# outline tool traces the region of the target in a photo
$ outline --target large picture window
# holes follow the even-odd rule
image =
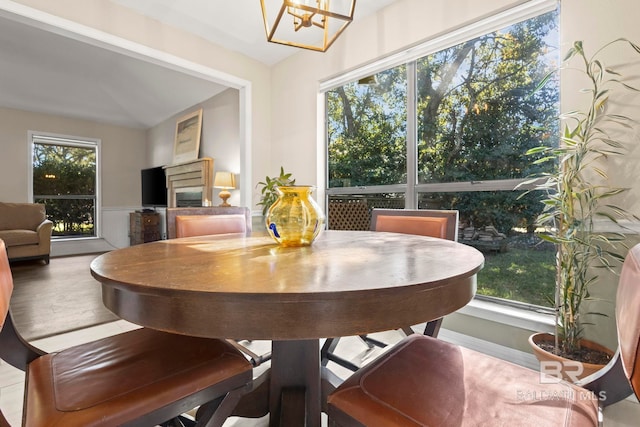
[[[98,150],[99,146],[98,141],[67,138],[37,134],[33,134],[31,138],[32,148],[32,166],[33,202],[45,204],[48,219],[54,223],[52,234],[53,239],[85,237],[96,237],[97,226],[96,221],[98,208],[97,203]]]
[[[472,37],[378,72],[366,79],[355,79],[326,90],[328,179],[327,184],[329,227],[333,207],[350,202],[366,203],[368,208],[383,207],[430,209],[457,209],[460,213],[459,241],[481,249],[486,254],[486,265],[479,275],[479,294],[540,306],[549,306],[552,300],[555,277],[554,248],[536,240],[534,220],[542,208],[542,195],[517,186],[542,168],[526,151],[533,147],[558,144],[559,87],[556,80],[538,88],[545,76],[558,66],[558,12],[553,10],[536,16],[517,19],[497,30]]]

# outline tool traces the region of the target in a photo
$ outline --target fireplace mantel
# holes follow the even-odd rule
[[[200,206],[207,206],[211,204],[212,198],[213,176],[213,166],[214,160],[211,158],[202,158],[194,160],[164,167],[166,177],[168,196],[168,207],[180,207],[177,203],[177,193],[200,193],[201,202]]]

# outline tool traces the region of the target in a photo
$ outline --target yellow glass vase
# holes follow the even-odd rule
[[[296,185],[276,187],[278,198],[269,209],[266,218],[266,226],[270,235],[282,246],[306,246],[311,245],[315,238],[320,234],[324,227],[325,217],[320,208],[311,196],[315,186]]]

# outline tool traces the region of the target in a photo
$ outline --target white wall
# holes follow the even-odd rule
[[[606,43],[622,37],[640,44],[640,28],[637,23],[637,17],[640,10],[640,3],[633,0],[563,0],[561,4],[561,36],[564,53],[568,50],[576,40],[582,40],[585,51],[589,56]],[[640,214],[640,181],[634,178],[640,174],[640,127],[624,137],[630,147],[628,155],[621,157],[611,157],[607,169],[612,185],[631,188],[624,196],[611,202],[624,207],[636,215]],[[591,317],[595,324],[586,327],[586,336],[612,348],[616,346],[616,331],[614,318],[615,296],[617,277],[600,270],[603,279],[592,288],[594,300],[584,311],[605,313],[609,318]],[[640,56],[629,47],[618,44],[611,49],[607,49],[601,58],[607,66],[616,68],[626,76],[634,86],[640,88]],[[586,86],[584,80],[568,69],[562,73],[562,111],[571,111],[581,107],[587,99],[585,95],[579,93],[580,89]],[[640,95],[633,94],[622,97],[613,94],[609,108],[611,113],[620,113],[640,121]],[[638,243],[640,236],[629,236],[628,246]]]
[[[561,7],[561,38],[564,53],[578,40],[582,40],[586,55],[592,55],[597,49],[618,38],[626,38],[640,45],[640,29],[636,19],[640,9],[640,3],[632,0],[563,0]],[[632,178],[640,174],[640,126],[622,140],[627,140],[631,149],[628,156],[610,158],[608,170],[612,185],[631,188],[623,197],[615,201],[636,213],[640,213],[640,182]],[[600,57],[607,66],[612,67],[624,74],[630,84],[640,89],[640,55],[630,47],[623,44],[618,44],[606,49]],[[581,88],[588,87],[584,77],[568,69],[562,73],[562,111],[570,111],[581,108],[588,99],[586,95],[580,93]],[[611,113],[623,114],[640,121],[640,94],[629,94],[622,97],[614,93],[609,108]]]
[[[298,183],[308,183],[323,188],[324,182],[318,180],[318,171],[316,163],[317,131],[317,99],[319,82],[386,56],[482,16],[486,16],[523,1],[505,0],[470,1],[466,0],[404,0],[393,4],[374,15],[361,19],[355,17],[354,21],[326,53],[303,51],[275,65],[272,71],[272,102],[271,106],[272,150],[270,170],[276,173],[281,165],[295,176]]]
[[[159,52],[205,70],[208,79],[237,88],[224,93],[221,103],[204,104],[204,143],[201,151],[202,155],[217,158],[219,167],[241,173],[247,178],[239,183],[243,188],[234,192],[230,201],[235,204],[252,206],[252,177],[266,175],[270,153],[270,121],[267,113],[270,102],[269,68],[240,54],[232,52],[194,36],[139,15],[107,0],[84,1],[74,0],[52,2],[45,0],[21,0],[13,3],[25,5],[23,13],[33,19],[60,23],[65,29],[63,34],[75,38],[73,32],[87,27],[112,36],[143,51]],[[169,118],[168,143],[146,146],[142,144],[137,153],[121,145],[126,139],[114,145],[105,140],[103,193],[102,230],[105,237],[100,250],[92,243],[54,245],[52,252],[53,256],[109,249],[128,245],[128,213],[139,206],[139,170],[157,163],[170,163],[175,129]],[[1,157],[0,166],[6,166],[1,173],[18,179],[2,180],[0,198],[10,200],[27,201],[26,169],[27,157],[24,147],[16,151],[14,144],[18,141],[12,133],[2,130],[0,134],[0,147],[11,155]],[[73,128],[64,127],[60,130],[42,128],[38,130],[74,135]],[[252,135],[258,135],[259,144],[252,144]],[[238,111],[246,108],[249,112],[240,116]],[[86,33],[82,31],[79,40],[85,40]],[[244,162],[239,165],[238,152]],[[11,121],[11,116],[3,116],[5,120]],[[252,158],[263,160],[251,163]]]
[[[71,0],[56,2],[45,0],[21,0],[17,2],[198,63],[251,82],[251,153],[251,178],[253,183],[278,172],[281,165],[293,173],[300,183],[316,184],[322,189],[322,171],[317,168],[318,125],[317,91],[319,82],[348,70],[358,67],[473,21],[525,2],[521,0],[486,0],[481,2],[468,0],[403,0],[391,5],[374,15],[361,19],[356,18],[346,31],[325,54],[303,50],[276,65],[271,69],[248,58],[142,16],[106,0],[85,1]],[[584,39],[588,47],[621,36],[633,38],[639,32],[632,19],[640,7],[632,0],[562,0],[562,33],[563,49],[573,40]],[[636,171],[630,161],[615,169],[626,176]],[[634,208],[639,203],[638,191],[634,188],[630,195]],[[562,100],[569,103],[575,91],[566,92],[563,88]],[[259,198],[254,186],[250,186],[254,205]],[[629,159],[637,159],[640,154],[636,150]]]
[[[140,206],[140,171],[146,164],[146,135],[144,130],[134,129],[63,117],[4,108],[0,108],[0,145],[2,152],[0,159],[0,201],[11,202],[29,202],[28,174],[30,161],[28,131],[33,131],[96,139],[101,141],[101,156],[100,161],[103,172],[101,177],[102,231],[103,240],[99,242],[83,241],[81,252],[94,252],[128,245],[128,212]],[[78,253],[78,239],[74,244],[54,242],[52,246],[52,256]]]
[[[139,205],[140,193],[129,184],[133,181],[139,181],[139,170],[146,161],[146,139],[144,130],[127,128],[88,121],[4,108],[0,108],[0,145],[2,152],[0,159],[0,201],[27,202],[28,195],[29,148],[28,131],[34,131],[81,137],[101,139],[102,145],[102,164],[105,169],[102,184],[102,205],[107,206]],[[112,172],[116,167],[120,170],[116,173]],[[121,153],[128,153],[124,157]]]
[[[240,117],[240,126],[243,130],[244,120],[249,120],[248,135],[241,134],[240,137],[248,140],[249,151],[242,154],[250,166],[250,170],[244,173],[251,182],[259,180],[255,178],[269,174],[271,125],[269,112],[271,87],[270,82],[271,70],[267,66],[238,53],[230,51],[203,39],[137,14],[131,10],[106,0],[69,0],[52,2],[48,0],[19,0],[15,2],[29,7],[115,36],[217,71],[231,80],[230,86],[242,91],[240,109],[244,108],[242,99],[248,99],[250,103],[249,117]],[[244,193],[251,193],[253,187],[245,181]],[[241,89],[234,85],[249,82]],[[242,197],[251,200],[251,194],[243,194]],[[252,158],[259,161],[251,162]],[[229,81],[220,81],[225,84]]]
[[[273,66],[271,85],[272,91],[271,116],[272,136],[271,173],[275,173],[281,165],[294,174],[298,182],[314,184],[321,188],[325,185],[318,177],[324,174],[316,165],[316,147],[323,144],[318,133],[317,100],[319,82],[362,66],[476,20],[525,2],[518,0],[469,1],[465,0],[405,0],[390,5],[375,15],[359,20],[357,16],[345,32],[326,53],[303,51]],[[562,0],[561,5],[561,49],[564,53],[575,40],[584,40],[585,47],[592,50],[618,37],[625,37],[640,43],[640,29],[635,18],[640,9],[640,4],[633,0]],[[612,167],[610,172],[613,184],[633,185],[631,191],[626,194],[623,203],[633,211],[640,212],[640,184],[629,183],[628,177],[637,175],[640,167],[640,147],[635,146],[631,152]],[[573,75],[563,79],[561,97],[564,111],[577,107],[582,99],[578,94],[581,82]],[[613,49],[613,64],[633,60],[622,68],[627,72],[640,64],[631,49]],[[626,114],[638,115],[634,106],[639,104],[636,97],[627,97],[615,107],[623,108]],[[638,140],[637,132],[632,139]]]
[[[203,109],[203,120],[199,157],[209,157],[214,159],[214,171],[229,171],[234,173],[238,179],[243,174],[241,160],[240,115],[239,94],[237,89],[229,89],[203,102],[177,114],[147,131],[148,150],[150,166],[172,165],[173,149],[176,123],[178,118],[199,108]],[[234,205],[241,205],[240,190],[231,190],[231,197],[228,202]],[[214,188],[213,201],[214,205],[222,202],[218,197],[219,190]],[[237,182],[238,189],[241,183]]]

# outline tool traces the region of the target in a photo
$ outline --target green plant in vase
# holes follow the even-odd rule
[[[257,182],[257,187],[261,187],[261,200],[256,204],[262,206],[262,213],[264,217],[271,206],[278,198],[276,187],[281,186],[290,186],[295,184],[295,179],[291,179],[292,173],[285,173],[283,168],[281,165],[279,176],[270,177],[266,175],[265,181]]]

